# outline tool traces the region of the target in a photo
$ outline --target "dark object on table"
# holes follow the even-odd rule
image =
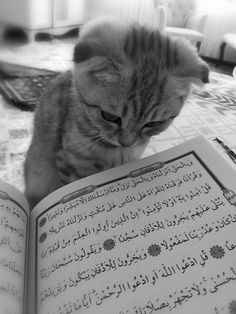
[[[18,107],[23,110],[30,111],[34,111],[39,101],[40,97],[53,78],[57,76],[60,73],[43,69],[39,69],[30,67],[12,64],[10,63],[0,62],[0,93],[9,101]]]
[[[217,138],[216,138],[212,140],[216,141],[216,142],[220,145],[231,160],[236,164],[236,155],[234,151],[230,149],[227,145],[224,144],[224,142]]]

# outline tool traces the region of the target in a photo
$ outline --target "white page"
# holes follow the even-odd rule
[[[24,310],[26,293],[27,253],[28,222],[29,212],[29,206],[24,196],[16,189],[0,180],[0,314],[21,314],[25,313]]]
[[[228,164],[222,163],[222,158],[216,154],[214,149],[202,140],[197,139],[175,148],[143,160],[87,178],[56,191],[53,196],[42,201],[32,212],[36,235],[31,245],[36,247],[37,266],[36,275],[36,292],[38,314],[74,313],[119,314],[182,313],[198,314],[203,313],[229,313],[229,308],[234,306],[236,301],[236,214],[235,199],[236,183],[235,174]],[[72,191],[87,187],[92,189],[91,185],[98,186],[93,192],[74,199],[63,204],[55,204]],[[133,178],[129,176],[130,172],[158,162],[164,162],[161,168],[138,177]]]

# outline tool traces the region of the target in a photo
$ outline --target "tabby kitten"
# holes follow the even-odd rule
[[[33,139],[28,152],[25,164],[26,195],[33,206],[48,194],[63,185],[78,179],[127,162],[139,157],[147,144],[151,136],[156,135],[165,130],[179,113],[190,91],[191,82],[208,82],[208,68],[189,44],[166,36],[158,31],[132,24],[126,25],[115,22],[104,21],[90,23],[82,29],[78,43],[74,50],[74,66],[73,70],[60,75],[51,85],[43,97],[35,115]]]

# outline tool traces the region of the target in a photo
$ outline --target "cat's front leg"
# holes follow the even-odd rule
[[[55,155],[60,145],[60,136],[65,118],[66,105],[62,103],[63,95],[67,95],[68,91],[63,86],[67,86],[69,81],[68,74],[65,73],[57,77],[48,88],[43,95],[35,114],[34,123],[34,129],[32,141],[28,151],[24,167],[25,183],[25,194],[30,203],[31,209],[43,198],[63,185],[58,177],[55,165]]]
[[[25,177],[25,194],[30,204],[31,211],[35,205],[41,200],[49,194],[59,188],[63,185],[60,180],[55,169],[51,160],[47,156],[43,155],[43,148],[38,146],[35,148],[34,143],[33,141],[29,149],[25,163],[24,171]]]

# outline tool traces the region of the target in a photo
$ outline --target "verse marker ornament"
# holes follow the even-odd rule
[[[148,251],[149,255],[150,255],[154,257],[158,256],[159,254],[160,256],[161,250],[161,249],[159,245],[155,244],[151,244],[148,248]]]
[[[40,220],[39,225],[41,227],[43,227],[45,224],[47,220],[46,217],[44,217]]]
[[[219,259],[223,258],[225,254],[225,250],[220,246],[218,245],[214,245],[216,246],[212,246],[211,250],[210,248],[210,253],[213,258]]]
[[[236,300],[233,300],[229,305],[229,313],[232,314],[236,314]]]
[[[39,242],[42,243],[46,240],[47,236],[47,233],[43,232],[45,233],[42,233],[39,239]]]
[[[112,250],[115,246],[115,241],[112,239],[108,239],[106,240],[105,240],[103,244],[103,248],[108,251]]]

